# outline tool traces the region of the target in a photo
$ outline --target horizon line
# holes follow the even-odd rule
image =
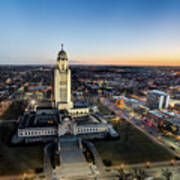
[[[68,65],[73,66],[107,66],[105,67],[112,66],[117,66],[128,67],[126,66],[135,67],[180,67],[180,65],[150,65],[144,64],[146,65],[141,64],[143,65],[135,65],[131,64],[133,65],[126,64],[128,65],[122,64],[90,64],[72,63],[71,65],[71,63]],[[33,64],[21,64],[23,63],[17,64],[1,64],[0,62],[0,66],[56,66],[56,64],[40,64],[36,63],[38,64],[34,63],[36,64],[31,63]]]

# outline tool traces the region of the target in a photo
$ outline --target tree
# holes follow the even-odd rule
[[[171,171],[170,172],[168,168],[166,169],[165,170],[163,174],[166,178],[166,180],[171,180],[172,175],[173,175]]]
[[[18,119],[18,117],[24,113],[24,110],[27,104],[27,102],[22,100],[18,100],[20,101],[14,101],[4,113],[3,112],[2,118],[7,120],[14,119]]]
[[[51,90],[48,90],[46,93],[47,98],[51,98]]]
[[[124,133],[124,142],[128,142],[129,138],[129,130],[130,126],[129,123],[127,123],[125,124]]]
[[[106,166],[112,166],[112,164],[111,160],[104,159],[103,162]]]
[[[125,177],[126,175],[123,169],[120,169],[119,174],[119,180],[125,180],[127,178]]]

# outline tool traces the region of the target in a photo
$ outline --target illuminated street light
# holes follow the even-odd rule
[[[32,100],[29,102],[33,105],[37,102],[34,100]]]
[[[158,140],[161,140],[161,136],[158,136]]]
[[[123,168],[126,166],[123,164],[121,164],[120,167]]]
[[[150,166],[150,162],[146,162],[146,167],[149,168]]]
[[[172,158],[171,163],[172,165],[176,165],[176,161],[173,159]]]

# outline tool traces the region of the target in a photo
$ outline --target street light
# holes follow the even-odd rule
[[[124,166],[126,165],[122,164],[120,166],[122,169],[126,167]]]
[[[176,162],[173,158],[171,161],[171,165],[176,165]]]
[[[161,136],[158,136],[158,140],[161,140]]]
[[[146,162],[146,167],[149,168],[150,166],[150,162]]]
[[[34,100],[32,100],[30,101],[31,105],[33,105],[37,102]]]

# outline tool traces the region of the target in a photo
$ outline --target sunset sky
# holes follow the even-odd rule
[[[70,62],[74,64],[96,64],[135,65],[180,65],[180,0],[0,0],[0,64],[55,64],[57,54],[61,47],[61,43],[64,43],[64,49],[67,51]]]

